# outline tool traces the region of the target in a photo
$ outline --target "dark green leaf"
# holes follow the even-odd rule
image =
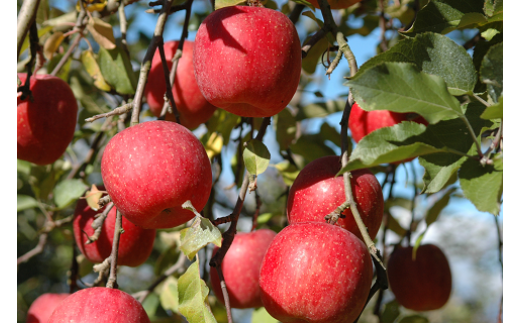
[[[342,99],[339,99],[335,101],[330,100],[324,103],[313,103],[303,107],[299,110],[296,116],[296,120],[299,121],[310,118],[321,118],[337,112],[343,111],[345,107],[346,100]]]
[[[498,158],[494,160],[494,164],[482,166],[479,161],[473,159],[469,159],[460,167],[459,176],[460,185],[466,198],[468,198],[476,207],[480,212],[489,212],[497,216],[500,210],[500,204],[503,188],[503,165],[502,158]]]
[[[499,96],[498,103],[490,106],[486,108],[486,110],[482,113],[481,118],[489,120],[494,119],[503,118],[503,96]]]
[[[457,189],[455,188],[450,188],[450,189],[446,191],[442,197],[436,201],[434,205],[429,209],[425,217],[425,220],[427,227],[429,226],[436,221],[440,213],[448,204],[450,200],[451,196],[451,194]]]
[[[216,131],[222,135],[224,141],[223,144],[226,145],[229,143],[230,135],[233,129],[239,120],[240,117],[234,114],[225,111],[221,109],[217,109],[214,114],[211,118],[206,124],[209,133]]]
[[[399,323],[429,323],[429,321],[426,317],[419,315],[410,315],[412,316],[407,316],[400,319]]]
[[[472,91],[477,81],[477,73],[473,64],[471,57],[464,48],[445,36],[436,33],[426,32],[416,36],[415,38],[407,38],[400,41],[388,50],[372,58],[362,65],[359,71],[361,73],[368,69],[384,62],[405,62],[414,63],[421,71],[442,77],[446,83],[448,89],[452,94],[457,95],[468,93]]]
[[[487,85],[487,90],[494,102],[498,102],[498,98],[502,95],[503,89],[503,43],[499,43],[499,44],[492,46],[482,60],[482,64],[480,70],[480,78],[481,82]]]
[[[417,13],[417,17],[412,28],[405,33],[406,35],[415,36],[416,34],[428,31],[445,34],[453,30],[467,26],[467,22],[462,18],[469,13],[483,13],[484,0],[432,0]]]
[[[119,45],[114,49],[108,50],[102,47],[101,46],[98,55],[98,61],[102,76],[103,76],[106,82],[120,94],[128,94],[130,95],[135,93],[135,89],[137,85],[137,80],[132,68],[130,61],[126,52]]]
[[[323,53],[329,47],[327,38],[321,38],[308,52],[306,56],[302,61],[302,67],[304,71],[310,74],[314,73]]]
[[[295,118],[289,110],[286,108],[274,116],[274,125],[276,133],[276,139],[280,147],[281,151],[285,150],[292,144],[296,137],[296,122]]]
[[[357,73],[346,85],[350,87],[356,101],[360,107],[367,111],[378,110],[388,110],[398,112],[414,112],[419,114],[432,124],[444,119],[452,119],[462,114],[459,101],[450,94],[443,79],[435,75],[430,75],[420,71],[413,63],[397,63],[391,62],[381,64],[368,69],[361,73]]]
[[[341,136],[335,128],[331,126],[326,122],[324,122],[321,127],[320,129],[320,133],[321,137],[325,140],[328,140],[335,144],[336,146],[341,147]]]
[[[390,302],[389,302],[384,305],[384,309],[382,314],[381,315],[381,323],[393,323],[397,318],[400,314],[400,312],[399,307],[400,307],[399,303],[395,300],[394,300]]]
[[[309,162],[324,156],[335,155],[335,151],[323,144],[323,139],[320,134],[313,134],[309,135],[305,134],[298,138],[295,144],[291,145],[290,150],[295,154],[301,155],[303,157]]]

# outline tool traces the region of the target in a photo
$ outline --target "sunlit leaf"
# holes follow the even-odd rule
[[[160,296],[160,302],[162,307],[167,310],[170,310],[176,313],[179,312],[179,301],[178,284],[177,280],[173,276],[169,276],[164,282],[161,289]]]
[[[191,261],[198,251],[210,243],[212,243],[220,247],[222,238],[221,234],[217,227],[214,226],[209,219],[203,217],[192,207],[190,201],[190,206],[185,203],[183,204],[183,208],[188,209],[195,213],[195,218],[193,223],[190,228],[183,229],[181,232],[181,244],[180,249]]]
[[[56,51],[57,50],[64,39],[65,38],[63,33],[61,32],[56,32],[50,36],[45,42],[43,49],[44,54],[47,59],[51,59]]]
[[[87,187],[81,180],[77,179],[67,179],[58,183],[54,189],[54,200],[58,208],[63,208],[71,204],[80,197],[81,197],[87,188]]]
[[[88,21],[87,28],[93,37],[96,42],[102,47],[108,50],[116,49],[115,39],[113,34],[113,30],[112,25],[98,18],[93,17]]]
[[[264,172],[268,167],[271,156],[266,146],[259,140],[253,139],[247,143],[243,153],[244,163],[246,168],[250,174],[254,175],[258,175]]]
[[[235,6],[243,3],[247,1],[243,0],[215,0],[215,10],[217,10],[226,7]]]
[[[98,58],[99,67],[104,78],[108,84],[121,94],[134,94],[137,83],[136,75],[133,72],[131,64],[126,52],[121,47],[117,47],[111,50],[107,50],[101,47],[99,51]]]
[[[279,321],[271,316],[264,307],[262,307],[255,310],[252,315],[251,322],[252,323],[278,323]]]
[[[500,96],[498,101],[499,102],[486,108],[486,110],[482,113],[481,118],[489,120],[494,119],[503,118],[503,98],[504,97]]]
[[[38,207],[38,203],[33,197],[25,195],[18,194],[17,197],[17,212],[19,212],[28,209]]]
[[[110,91],[111,89],[110,85],[106,83],[105,79],[101,73],[100,67],[94,57],[94,53],[90,50],[86,50],[81,53],[81,61],[87,72],[94,80],[94,85],[98,88],[104,91]]]
[[[187,270],[184,274],[179,277],[178,282],[179,306],[179,312],[186,317],[189,323],[217,323],[216,319],[215,319],[207,302],[207,298],[209,293],[209,289],[200,277],[199,266],[199,262],[195,261]]]

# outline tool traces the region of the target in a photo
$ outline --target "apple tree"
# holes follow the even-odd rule
[[[90,323],[100,312],[105,322],[381,322],[435,322],[432,310],[439,310],[445,322],[456,317],[443,310],[450,306],[453,270],[441,249],[422,240],[450,206],[462,200],[495,217],[497,227],[489,228],[490,234],[498,234],[498,253],[501,262],[500,222],[503,184],[503,0],[407,0],[162,0],[147,2],[132,0],[80,0],[75,3],[49,0],[18,0],[17,43],[18,152],[17,172],[18,322],[77,320]],[[354,54],[367,44],[375,44],[369,58]],[[412,198],[396,194],[399,184],[412,193]],[[481,314],[468,312],[461,320],[470,321]],[[394,207],[404,208],[409,216],[404,220]],[[501,300],[496,300],[499,316],[501,321]]]

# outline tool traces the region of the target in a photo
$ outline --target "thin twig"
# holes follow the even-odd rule
[[[133,104],[131,103],[127,103],[109,112],[101,114],[85,119],[86,122],[92,122],[98,119],[111,116],[120,115],[124,114],[128,112],[133,109]]]
[[[114,206],[113,202],[110,202],[106,207],[104,211],[101,213],[95,215],[95,220],[91,223],[91,227],[95,230],[93,235],[91,236],[87,236],[88,241],[84,244],[90,244],[98,240],[101,234],[103,225],[108,215],[108,214]]]
[[[25,262],[32,258],[34,256],[42,252],[47,241],[48,233],[42,233],[39,237],[39,241],[35,248],[29,251],[25,254],[17,258],[17,265],[21,265],[20,264]]]
[[[305,43],[305,44],[302,48],[302,58],[305,58],[312,47],[324,37],[327,33],[323,28],[319,30]]]
[[[383,0],[379,0],[379,7],[380,11],[379,20],[379,26],[381,31],[380,38],[381,43],[380,45],[383,52],[388,50],[388,45],[385,34],[386,32],[386,20],[384,12],[384,2]]]
[[[109,288],[118,288],[117,281],[117,264],[118,252],[120,236],[124,231],[122,227],[122,215],[119,210],[117,212],[114,231],[114,235],[111,254],[110,257],[111,258],[110,275],[106,287]]]
[[[173,95],[172,88],[172,84],[170,81],[169,75],[170,71],[169,71],[165,55],[164,48],[164,43],[161,37],[161,42],[159,43],[158,48],[160,56],[163,69],[164,79],[165,77],[166,92],[165,94],[166,98],[163,106],[162,111],[160,116],[162,117],[166,115],[168,108],[172,111],[175,117],[177,123],[180,124],[180,115],[177,108]]]
[[[260,212],[260,208],[262,204],[258,190],[255,190],[255,199],[256,207],[255,212],[252,219],[252,225],[251,232],[252,232],[256,229],[257,225],[257,220]]]
[[[503,246],[501,230],[500,229],[500,225],[498,220],[498,216],[493,215],[495,222],[497,231],[498,243],[498,255],[500,264],[502,268],[502,277],[503,275],[503,265],[502,250]]]
[[[27,33],[35,21],[37,10],[41,0],[24,0],[18,14],[17,23],[17,60],[20,55],[21,48]]]
[[[129,54],[126,37],[127,31],[127,21],[124,9],[125,8],[123,4],[121,2],[118,9],[119,20],[120,20],[121,41],[122,46],[126,53]]]

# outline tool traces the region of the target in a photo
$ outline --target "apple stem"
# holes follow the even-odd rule
[[[122,227],[122,213],[118,210],[117,212],[114,231],[114,235],[111,255],[110,256],[110,275],[108,281],[106,285],[107,288],[117,288],[117,265],[118,251],[120,236],[124,231]]]
[[[329,214],[325,216],[325,220],[329,223],[333,225],[337,222],[339,218],[344,218],[345,216],[341,213],[346,209],[350,206],[350,205],[349,201],[345,201],[344,203],[337,207],[334,211]]]

